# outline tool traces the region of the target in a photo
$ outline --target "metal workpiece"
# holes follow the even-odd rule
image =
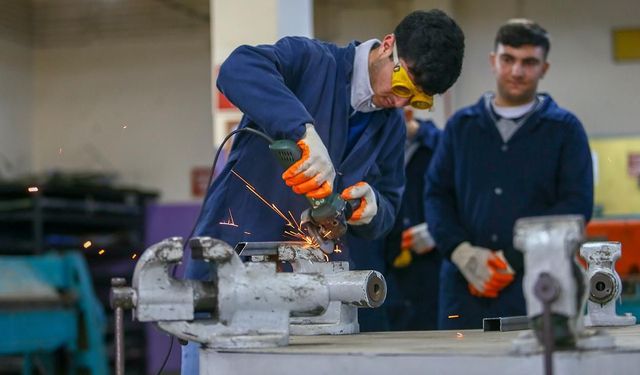
[[[275,256],[279,255],[284,248],[296,250],[297,249],[302,249],[308,244],[303,241],[263,241],[261,242],[240,242],[234,247],[234,251],[241,256],[253,256],[264,255]]]
[[[526,316],[513,316],[509,317],[483,318],[483,332],[490,332],[495,331],[506,332],[520,330],[525,330],[529,328],[529,318]]]
[[[591,242],[583,244],[580,250],[580,254],[587,263],[587,272],[589,291],[589,298],[587,302],[587,313],[584,320],[586,326],[617,326],[632,325],[636,323],[636,318],[632,315],[617,316],[616,311],[616,301],[620,298],[622,286],[621,280],[615,269],[615,264],[621,255],[621,242]]]
[[[323,262],[327,262],[327,257],[323,251],[318,247],[314,247],[303,241],[283,241],[279,242],[241,242],[236,245],[234,251],[241,256],[251,256],[252,262],[275,261],[282,261],[292,263],[298,261]]]
[[[318,247],[309,246],[308,244],[301,246],[296,246],[284,243],[286,244],[279,248],[278,260],[293,263],[304,261],[309,262],[327,262],[329,257]]]

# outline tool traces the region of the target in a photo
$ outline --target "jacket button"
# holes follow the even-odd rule
[[[504,152],[508,151],[508,145],[505,144],[501,146],[501,150]]]
[[[503,192],[501,188],[500,187],[496,187],[494,190],[494,193],[497,195],[501,195]]]

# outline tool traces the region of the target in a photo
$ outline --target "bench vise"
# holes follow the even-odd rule
[[[636,317],[630,314],[620,316],[616,314],[616,302],[620,298],[622,287],[621,279],[615,270],[615,264],[621,255],[621,242],[591,242],[583,244],[580,250],[580,254],[587,263],[587,273],[589,289],[589,297],[587,303],[587,313],[585,319],[585,326],[619,326],[634,325],[636,322]]]

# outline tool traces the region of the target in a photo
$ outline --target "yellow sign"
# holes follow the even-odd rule
[[[613,31],[613,49],[614,59],[617,61],[625,61],[640,60],[640,28],[629,28],[627,29],[618,29]]]
[[[635,163],[636,157],[640,152],[640,136],[633,137],[595,138],[590,140],[591,149],[594,154],[595,188],[595,206],[602,208],[602,216],[640,216],[640,193],[639,178],[634,172],[637,167]]]

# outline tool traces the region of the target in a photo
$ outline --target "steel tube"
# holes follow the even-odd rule
[[[115,375],[125,375],[124,350],[124,331],[123,324],[124,312],[122,307],[116,307],[115,312]]]
[[[525,330],[529,328],[529,318],[526,316],[515,316],[511,317],[485,318],[483,320],[483,332],[494,331],[498,331],[503,332],[519,330]]]

